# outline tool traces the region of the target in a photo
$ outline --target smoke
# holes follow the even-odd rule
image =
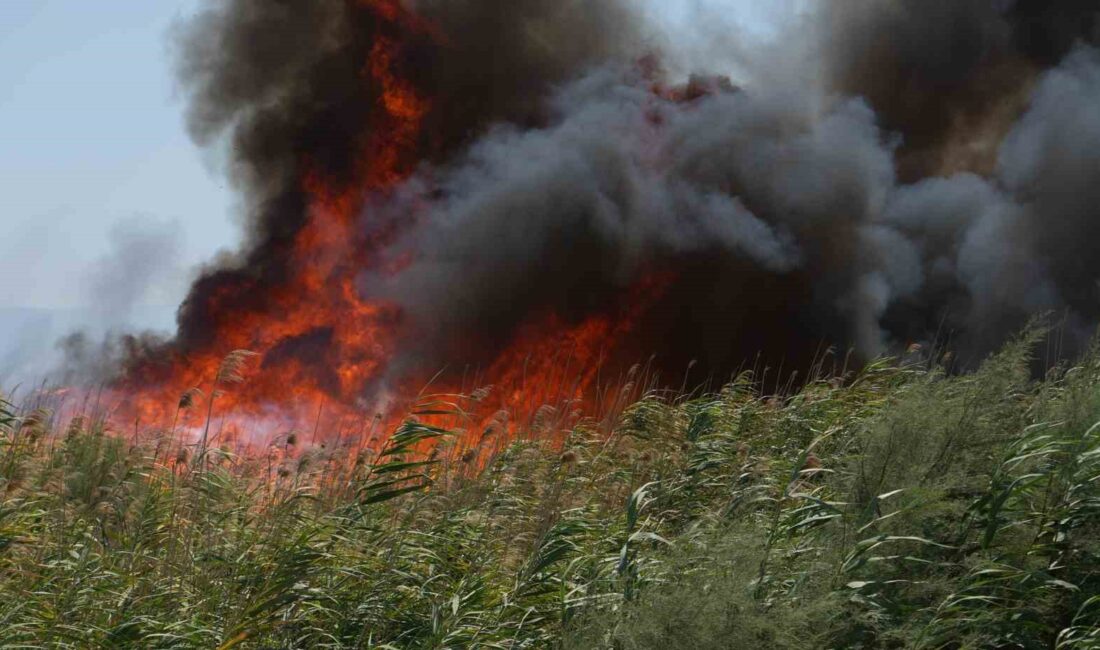
[[[229,174],[245,198],[248,241],[239,255],[205,269],[180,311],[176,351],[210,350],[224,323],[279,318],[286,305],[308,296],[284,295],[301,271],[297,245],[311,218],[312,178],[338,194],[351,188],[364,205],[351,249],[339,268],[351,267],[361,296],[397,306],[402,324],[390,375],[462,362],[489,363],[528,322],[550,315],[566,323],[625,310],[649,277],[663,279],[620,352],[640,356],[656,351],[670,368],[698,359],[706,372],[729,373],[757,353],[802,367],[825,345],[854,348],[861,359],[931,336],[950,334],[962,351],[979,357],[1038,310],[1063,310],[1079,338],[1098,322],[1097,266],[1086,248],[1093,239],[1100,138],[1100,55],[1093,48],[1100,24],[1094,3],[1077,0],[830,0],[776,25],[769,41],[722,32],[720,20],[676,31],[686,47],[661,36],[632,2],[563,0],[235,0],[216,3],[178,33],[180,79],[189,102],[188,125],[197,143],[225,151]],[[661,61],[715,61],[735,73],[735,84],[700,76],[684,87],[662,70]],[[332,328],[269,343],[276,350],[333,338]],[[392,121],[400,114],[416,115],[419,128],[405,133]]]
[[[440,159],[497,121],[537,125],[542,113],[541,98],[553,84],[564,81],[594,63],[633,56],[638,23],[624,3],[550,0],[423,0],[407,3],[423,20],[408,17],[397,0],[349,2],[342,0],[240,0],[214,4],[177,34],[181,83],[189,98],[188,125],[198,144],[223,144],[228,150],[229,174],[246,198],[248,242],[237,260],[208,269],[195,284],[179,315],[182,348],[206,346],[222,311],[267,312],[273,288],[284,284],[293,272],[288,266],[295,238],[307,222],[309,197],[302,180],[313,174],[336,188],[357,182],[378,153],[374,136],[389,126],[379,120],[386,80],[372,79],[364,68],[374,55],[393,65],[390,74],[434,102],[412,152],[391,171],[411,170],[423,159]],[[232,286],[232,305],[218,301]],[[390,48],[380,57],[375,48]]]
[[[866,105],[858,100],[842,102],[821,115],[777,97],[725,89],[687,105],[653,95],[645,78],[629,71],[604,69],[564,88],[550,102],[556,117],[551,127],[533,130],[503,127],[488,135],[452,164],[422,173],[389,208],[401,215],[427,204],[416,226],[386,252],[415,261],[395,276],[368,274],[360,284],[370,296],[400,301],[420,326],[414,337],[427,351],[451,356],[471,341],[506,341],[511,327],[542,311],[573,319],[604,309],[649,270],[684,269],[686,273],[669,292],[676,302],[663,308],[671,312],[709,306],[713,294],[759,276],[799,280],[823,333],[831,321],[839,337],[846,322],[859,323],[865,336],[874,336],[874,318],[882,306],[868,307],[870,283],[881,281],[876,272],[905,287],[907,270],[875,269],[858,254],[868,240],[889,239],[872,228],[871,217],[880,211],[893,180],[891,152]],[[681,343],[685,353],[699,340],[737,339],[740,333],[725,317],[696,319],[697,335]],[[378,208],[370,206],[364,219],[371,223]],[[765,316],[747,327],[766,328]]]
[[[820,19],[825,77],[837,92],[866,97],[875,109],[884,128],[905,135],[898,159],[902,177],[911,181],[929,175],[967,170],[992,171],[997,147],[1007,128],[1025,104],[1030,87],[1044,67],[1058,63],[1079,39],[1096,38],[1098,9],[1094,2],[1075,0],[832,0],[825,4]]]
[[[1085,242],[1096,235],[1096,180],[1100,163],[1096,147],[1100,142],[1100,123],[1089,106],[1100,97],[1100,52],[1080,44],[1060,65],[1040,75],[1026,110],[1013,125],[997,150],[996,171],[986,179],[963,173],[949,178],[926,180],[899,190],[886,219],[923,244],[927,280],[919,301],[899,307],[899,314],[950,312],[967,346],[987,351],[1029,315],[1047,309],[1065,313],[1074,344],[1079,345],[1091,334],[1100,316],[1099,268],[1093,261]],[[900,328],[900,317],[887,324]]]
[[[1100,53],[1074,41],[1092,33],[1097,10],[1069,2],[1061,13],[1024,2],[998,8],[987,2],[837,2],[787,27],[786,40],[812,43],[796,56],[765,47],[757,58],[741,56],[747,87],[684,102],[653,95],[651,79],[635,70],[610,65],[559,89],[546,102],[552,119],[543,129],[501,125],[451,161],[424,170],[397,195],[366,209],[364,223],[375,224],[379,212],[420,213],[418,223],[386,252],[413,262],[397,275],[366,273],[359,284],[366,295],[400,302],[418,327],[403,348],[415,363],[442,364],[463,354],[481,355],[534,314],[551,313],[576,320],[609,309],[650,269],[674,270],[678,278],[648,322],[653,349],[680,364],[700,355],[710,371],[729,369],[759,351],[803,364],[826,342],[852,347],[864,359],[910,341],[945,336],[974,361],[1040,311],[1062,310],[1071,328],[1071,344],[1080,345],[1100,317],[1100,269],[1086,249],[1095,238],[1096,179],[1100,179],[1096,112]]]
[[[168,329],[170,322],[163,322],[164,305],[169,305],[187,278],[181,263],[183,238],[181,224],[147,217],[130,217],[115,221],[107,235],[108,251],[87,264],[74,284],[79,302],[73,306],[35,309],[0,309],[0,383],[6,388],[22,383],[33,384],[46,380],[64,382],[106,379],[116,376],[124,360],[138,349],[146,349],[163,342],[163,336],[154,335],[150,331]],[[148,328],[150,332],[135,336],[127,332]]]
[[[94,382],[117,378],[126,360],[143,351],[163,345],[166,337],[149,319],[148,306],[170,304],[164,299],[177,294],[179,281],[186,276],[181,263],[183,235],[181,224],[173,221],[162,221],[147,217],[132,217],[115,222],[108,234],[109,250],[90,266],[83,282],[87,303],[78,313],[78,320],[62,326],[69,331],[54,345],[49,358],[53,361],[42,364],[52,378],[65,384]],[[139,328],[149,328],[135,335]]]
[[[136,308],[144,304],[163,304],[165,297],[173,294],[173,284],[184,275],[181,260],[182,228],[177,222],[165,222],[143,217],[135,217],[116,222],[108,233],[109,243],[108,251],[93,264],[85,280],[85,295],[90,297],[87,309],[93,316],[93,325],[104,330],[116,329],[134,322]]]

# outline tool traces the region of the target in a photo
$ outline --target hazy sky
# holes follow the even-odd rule
[[[159,260],[161,277],[153,278],[144,302],[158,306],[166,322],[186,286],[189,270],[221,248],[234,246],[238,235],[232,216],[234,199],[216,169],[188,139],[183,127],[182,106],[173,82],[168,34],[173,24],[195,10],[196,0],[115,0],[93,3],[83,0],[1,0],[0,5],[0,307],[85,308],[101,262],[112,255],[112,234],[141,223],[154,236],[178,242],[178,259]],[[751,0],[646,0],[668,26],[684,25],[694,5],[719,6],[749,26],[765,25],[767,13],[791,0],[764,3]]]

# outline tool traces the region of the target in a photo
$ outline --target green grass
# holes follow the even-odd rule
[[[164,440],[128,443],[91,422],[49,432],[49,417],[5,405],[0,416],[0,647],[143,648],[801,648],[1100,648],[1100,351],[1033,381],[1029,367],[1040,332],[1027,332],[972,374],[950,377],[935,366],[883,360],[842,381],[815,381],[789,397],[761,397],[747,376],[704,398],[649,394],[610,419],[507,445],[455,435],[460,416],[438,429],[410,418],[379,452],[345,462],[348,453],[311,450],[277,458],[237,458],[218,450],[171,470],[160,461],[175,453]],[[435,452],[421,457],[425,442],[435,442]]]

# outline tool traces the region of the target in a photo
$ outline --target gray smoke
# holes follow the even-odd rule
[[[87,308],[94,316],[94,325],[105,330],[116,329],[133,322],[136,308],[144,304],[163,304],[165,294],[175,294],[171,285],[184,275],[181,261],[182,229],[178,223],[161,221],[145,217],[135,217],[114,223],[109,234],[109,249],[89,270],[85,280],[86,293],[90,298]]]
[[[43,381],[63,382],[101,380],[114,376],[130,349],[150,344],[159,338],[150,331],[169,329],[171,322],[163,322],[163,315],[186,279],[182,263],[182,229],[178,223],[147,217],[129,217],[115,222],[108,233],[108,250],[85,268],[76,283],[83,298],[80,304],[68,309],[0,310],[0,386],[7,388],[20,383],[30,385]],[[149,330],[136,336],[128,332]]]
[[[708,354],[712,368],[731,367],[756,351],[803,360],[824,342],[851,346],[864,358],[934,336],[953,337],[953,345],[973,359],[987,352],[1038,311],[1061,310],[1079,345],[1100,319],[1100,261],[1089,253],[1100,227],[1093,216],[1100,199],[1100,53],[1064,29],[1054,32],[1068,43],[1021,44],[1020,34],[1035,9],[1026,3],[835,1],[785,36],[810,43],[794,58],[763,48],[758,59],[744,58],[745,88],[734,90],[712,81],[707,93],[691,101],[666,99],[652,92],[653,78],[634,70],[608,65],[558,89],[546,102],[551,120],[536,130],[503,123],[451,161],[425,168],[397,194],[366,208],[365,228],[415,213],[417,222],[386,254],[413,262],[397,274],[364,274],[363,292],[403,304],[414,327],[408,363],[438,363],[500,344],[524,318],[547,311],[573,318],[614,309],[616,299],[650,269],[675,269],[678,279],[652,317],[649,342],[675,359]],[[1065,55],[1054,68],[1042,72],[1043,56]]]
[[[109,232],[109,250],[89,268],[83,281],[88,302],[81,313],[79,325],[70,324],[71,329],[55,346],[62,359],[52,374],[54,378],[67,384],[100,381],[116,376],[123,361],[137,350],[151,347],[164,339],[164,335],[155,333],[143,306],[163,304],[165,295],[174,295],[179,287],[173,286],[185,276],[181,263],[182,231],[179,223],[144,217],[134,217],[117,221]]]
[[[416,261],[396,276],[368,275],[361,284],[369,294],[401,302],[420,329],[415,338],[425,351],[455,353],[455,346],[481,336],[494,341],[507,337],[508,327],[544,310],[576,317],[605,307],[649,269],[744,266],[747,278],[693,272],[673,290],[683,299],[705,306],[711,292],[758,275],[799,278],[798,301],[816,315],[818,331],[841,337],[850,333],[862,350],[880,347],[877,322],[893,294],[913,292],[920,279],[917,251],[897,232],[877,222],[894,186],[893,145],[875,125],[873,112],[859,99],[840,101],[825,109],[785,92],[771,94],[727,89],[713,82],[710,94],[687,104],[654,96],[645,77],[619,69],[602,69],[565,87],[551,101],[555,124],[537,131],[500,127],[451,164],[426,171],[386,208],[402,215],[428,204],[415,227],[388,253]],[[723,318],[692,323],[704,338],[738,337]],[[886,254],[882,249],[896,243],[904,254]],[[758,327],[773,316],[762,313]],[[373,222],[378,207],[367,209]]]
[[[135,376],[146,382],[155,359],[217,348],[220,333],[243,316],[276,319],[300,269],[293,253],[314,199],[305,180],[320,177],[335,190],[360,183],[389,127],[387,84],[397,79],[431,102],[419,131],[386,166],[387,172],[411,180],[367,202],[353,260],[367,260],[358,285],[365,296],[397,302],[405,311],[393,374],[430,372],[447,364],[489,364],[525,324],[551,314],[568,323],[629,310],[642,280],[659,274],[666,283],[620,349],[630,361],[657,351],[670,369],[697,358],[706,373],[727,373],[758,353],[802,367],[824,346],[853,347],[863,359],[912,341],[948,334],[962,351],[980,356],[1039,309],[1063,310],[1079,339],[1100,320],[1097,286],[1100,266],[1090,255],[1099,153],[1096,128],[1098,11],[1095,0],[821,0],[814,11],[781,24],[771,43],[723,32],[724,21],[707,19],[675,36],[689,42],[674,62],[707,60],[726,68],[736,84],[702,76],[681,89],[661,72],[660,45],[635,4],[626,0],[409,0],[397,3],[332,0],[233,0],[214,3],[180,35],[180,67],[192,133],[200,144],[227,144],[230,174],[243,195],[251,238],[237,257],[204,270],[179,312],[179,336],[137,358]],[[302,357],[320,386],[331,369]],[[325,341],[332,328],[321,327],[295,338]],[[426,20],[410,19],[398,7],[411,8]],[[382,60],[386,75],[369,69]]]
[[[822,50],[823,76],[838,93],[865,96],[875,108],[883,127],[906,138],[897,158],[900,174],[908,182],[925,176],[968,170],[992,172],[1000,139],[1027,102],[1029,89],[1044,68],[1058,63],[1080,39],[1095,39],[1100,7],[1092,0],[828,0],[816,18]]]
[[[917,307],[949,310],[968,346],[987,350],[1030,314],[1050,309],[1065,313],[1077,345],[1090,335],[1100,316],[1100,267],[1091,255],[1089,242],[1098,234],[1097,209],[1100,193],[1095,181],[1100,178],[1100,120],[1093,107],[1100,98],[1100,51],[1080,45],[1061,65],[1041,76],[1025,110],[998,148],[996,171],[986,179],[967,174],[927,180],[898,190],[885,219],[922,246],[925,278]]]
[[[296,273],[289,251],[308,219],[311,197],[302,180],[315,174],[335,189],[360,182],[363,168],[373,165],[377,135],[387,129],[383,81],[372,77],[369,62],[385,58],[389,63],[389,73],[432,102],[419,135],[389,172],[403,174],[422,160],[443,160],[498,121],[535,126],[543,121],[543,100],[549,88],[600,62],[633,58],[643,40],[640,23],[626,0],[417,0],[365,2],[338,0],[207,0],[197,18],[177,30],[179,76],[188,100],[187,120],[193,139],[202,146],[225,147],[230,178],[245,197],[246,244],[238,255],[205,268],[179,311],[179,334],[173,346],[184,352],[216,345],[227,312],[270,314],[281,310],[272,298]]]

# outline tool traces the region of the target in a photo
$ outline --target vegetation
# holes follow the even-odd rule
[[[204,444],[203,458],[175,458],[170,438],[128,442],[89,422],[53,432],[48,415],[4,406],[0,429],[0,647],[219,648],[1044,648],[1100,649],[1100,350],[1034,381],[1030,356],[1041,334],[1030,330],[971,375],[953,376],[930,362],[881,361],[848,378],[814,381],[790,396],[764,396],[748,375],[705,397],[647,394],[606,423],[582,422],[557,436],[540,434],[497,447],[468,429],[455,404],[429,404],[397,430],[382,451],[350,458],[283,439],[276,458],[238,458]]]

